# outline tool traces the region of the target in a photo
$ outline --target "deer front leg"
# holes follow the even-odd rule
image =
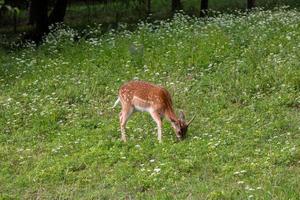
[[[159,113],[152,111],[154,112],[150,112],[150,114],[155,122],[156,122],[158,131],[157,136],[160,144],[162,141],[162,121],[161,117]]]
[[[123,108],[122,106],[122,111],[121,111],[119,116],[120,118],[120,123],[121,133],[121,137],[122,141],[126,142],[126,124],[129,118],[133,111],[133,107],[128,107],[124,106]]]

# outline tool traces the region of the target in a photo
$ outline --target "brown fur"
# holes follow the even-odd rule
[[[171,96],[168,91],[164,88],[160,86],[150,83],[142,81],[131,81],[122,85],[119,90],[119,98],[122,106],[122,110],[120,114],[120,122],[121,126],[122,140],[126,141],[125,130],[126,123],[133,111],[138,110],[145,111],[149,112],[152,117],[157,124],[158,128],[158,139],[161,143],[161,134],[162,118],[165,117],[170,121],[173,127],[178,138],[183,138],[187,132],[188,124],[185,122],[183,113],[181,113],[182,117],[179,119],[174,112],[173,107]]]

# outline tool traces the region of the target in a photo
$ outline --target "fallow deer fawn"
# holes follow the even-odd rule
[[[114,108],[120,101],[121,103],[122,109],[119,116],[120,117],[121,135],[122,140],[126,143],[126,137],[125,130],[127,121],[131,114],[135,111],[145,111],[149,113],[157,125],[158,131],[158,138],[159,142],[162,142],[162,120],[164,116],[170,121],[178,139],[183,139],[185,136],[189,126],[193,120],[194,120],[195,116],[186,124],[184,112],[180,112],[179,119],[176,115],[173,109],[171,97],[168,91],[162,87],[149,83],[142,81],[131,81],[122,85],[119,90],[119,94],[118,98],[113,107]]]

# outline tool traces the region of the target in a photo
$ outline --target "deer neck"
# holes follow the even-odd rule
[[[166,110],[165,114],[166,118],[170,121],[172,125],[178,124],[178,120],[179,122],[178,118],[175,113],[173,109],[171,108],[170,108]]]

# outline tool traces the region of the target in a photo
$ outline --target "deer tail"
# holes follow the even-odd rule
[[[115,108],[120,101],[120,100],[119,96],[118,98],[114,104],[112,108],[112,109]]]

